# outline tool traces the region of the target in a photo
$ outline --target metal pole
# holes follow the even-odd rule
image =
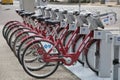
[[[79,0],[79,14],[81,10],[81,0]]]
[[[105,4],[105,0],[101,0],[101,4]]]
[[[20,8],[21,9],[25,10],[24,9],[24,1],[23,0],[19,0]]]
[[[95,3],[95,0],[91,0],[91,3]]]
[[[120,5],[120,1],[118,0],[117,1],[117,5]]]
[[[40,0],[37,0],[36,4],[37,2],[37,6],[40,6]]]

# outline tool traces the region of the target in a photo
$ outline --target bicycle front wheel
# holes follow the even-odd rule
[[[22,57],[22,64],[25,71],[27,73],[31,76],[37,78],[45,78],[53,74],[57,69],[59,65],[59,61],[51,62],[44,62],[43,57],[41,54],[45,54],[41,52],[46,52],[46,54],[48,50],[52,48],[54,44],[51,43],[45,40],[37,40],[33,42],[28,45],[25,50]],[[54,47],[54,49],[50,54],[50,55],[59,54],[59,53],[56,47]],[[32,58],[36,59],[32,62],[29,62],[29,60],[34,59]],[[36,70],[36,68],[39,68],[39,70]],[[29,69],[31,66],[32,70]],[[40,52],[38,51],[39,49],[40,51]],[[35,68],[35,70],[32,69]]]
[[[33,42],[31,41],[38,39],[39,39],[43,38],[38,35],[33,35],[35,36],[30,36],[23,40],[19,46],[18,49],[17,54],[19,55],[17,56],[20,63],[21,64],[23,63],[21,62],[23,53],[28,44],[28,43]]]
[[[5,37],[5,34],[8,27],[9,29],[9,27],[17,24],[21,24],[20,23],[19,21],[9,21],[9,22],[5,24],[2,30],[3,37]]]

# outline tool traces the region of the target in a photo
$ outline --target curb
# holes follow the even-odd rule
[[[107,7],[120,7],[120,5],[116,5],[118,4],[114,5],[107,5]]]

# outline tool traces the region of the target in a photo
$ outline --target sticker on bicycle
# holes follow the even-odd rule
[[[88,34],[90,31],[88,27],[80,27],[80,34]]]
[[[67,25],[68,24],[64,21],[61,21],[60,26],[61,27],[66,27]]]
[[[108,14],[104,16],[100,17],[100,19],[102,22],[104,26],[109,26],[115,24],[116,20],[116,18],[115,14],[111,14],[113,13],[109,14]]]
[[[50,49],[51,47],[51,45],[49,44],[45,44],[44,47],[46,50],[47,48]]]
[[[94,39],[103,39],[105,37],[103,35],[106,33],[103,31],[94,31]]]
[[[74,23],[70,24],[69,25],[69,30],[75,30],[76,28],[76,24]]]
[[[105,17],[101,17],[101,22],[102,20],[103,25],[108,26],[109,24],[109,16],[103,16]]]
[[[101,35],[101,32],[98,32],[98,35]]]
[[[54,54],[58,53],[56,48],[54,47],[53,46],[51,43],[47,42],[41,42],[42,45],[46,52],[50,51],[51,49],[53,50],[49,53]]]

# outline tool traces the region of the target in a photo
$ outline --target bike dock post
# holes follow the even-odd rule
[[[36,6],[46,6],[48,2],[48,0],[36,0]]]
[[[94,34],[94,38],[96,39],[100,39],[101,40],[100,43],[100,51],[99,55],[98,53],[99,57],[96,56],[96,61],[100,61],[95,63],[100,63],[95,65],[98,66],[98,71],[99,69],[98,74],[98,76],[104,78],[110,78],[111,74],[111,43],[112,45],[111,40],[112,34],[110,32],[104,31],[95,31]],[[100,60],[97,60],[98,59]]]
[[[112,60],[114,61],[112,61],[113,67],[112,76],[112,80],[120,80],[120,35],[114,35],[113,40],[113,52],[112,50],[113,54]]]
[[[23,10],[30,12],[34,12],[35,10],[35,1],[33,0],[20,0],[20,5],[22,9],[23,7]]]
[[[116,17],[115,13],[107,13],[109,14],[105,14],[100,16],[99,15],[100,19],[96,18],[92,18],[92,17],[87,18],[90,23],[92,23],[91,28],[89,29],[95,30],[94,33],[94,39],[100,40],[100,47],[98,51],[98,55],[95,54],[97,53],[92,54],[88,53],[89,59],[90,62],[88,63],[96,69],[98,69],[97,72],[98,70],[98,75],[97,75],[91,70],[89,70],[91,69],[86,66],[88,65],[80,66],[82,65],[78,63],[75,65],[67,68],[71,71],[76,75],[82,80],[111,80],[112,76],[111,73],[112,75],[112,54],[113,54],[111,50],[113,49],[112,41],[113,35],[110,31],[104,30],[96,30],[96,27],[97,29],[99,25],[101,28],[105,26],[106,24],[107,26],[115,23],[116,21]],[[84,31],[86,29],[83,29],[83,33]],[[106,16],[110,16],[111,17],[106,17]],[[112,79],[115,80],[117,79]],[[117,69],[116,71],[118,71]],[[97,21],[99,22],[96,22]],[[86,62],[85,63],[86,65]]]
[[[20,9],[23,10],[24,10],[23,1],[24,0],[20,0],[19,3]]]
[[[111,55],[112,46],[111,48],[112,42],[112,34],[110,32],[106,31],[94,31],[94,39],[100,39],[101,41],[100,46],[101,44],[100,51],[100,58],[98,58],[96,59],[95,56],[96,58],[95,54],[94,56],[95,59],[91,59],[92,60],[91,63],[91,64],[95,64],[92,66],[98,66],[98,75],[97,75],[87,67],[85,66],[81,66],[80,63],[78,63],[72,66],[68,67],[67,68],[76,75],[82,80],[104,80],[102,79],[107,80],[111,80],[111,75],[112,65],[111,61],[112,62],[111,58],[112,54]],[[83,29],[86,27],[82,27],[84,28],[80,30],[84,31],[82,33],[86,34],[84,33],[88,32],[90,31],[86,28],[87,29]],[[95,61],[99,61],[98,63],[100,64],[96,64],[97,62]],[[99,59],[100,60],[96,60],[98,59]],[[92,56],[91,58],[93,58]],[[87,32],[84,32],[85,31]]]

